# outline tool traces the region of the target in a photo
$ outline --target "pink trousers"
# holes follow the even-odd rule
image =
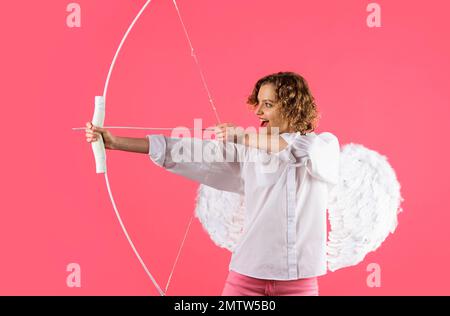
[[[317,277],[306,278],[295,280],[268,280],[255,278],[240,274],[234,271],[230,270],[221,295],[224,296],[318,296],[319,294]]]

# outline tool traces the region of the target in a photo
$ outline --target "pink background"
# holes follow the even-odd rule
[[[288,70],[300,73],[309,81],[322,115],[318,132],[329,131],[337,135],[342,145],[351,142],[360,143],[387,156],[397,173],[405,200],[397,231],[382,246],[357,266],[327,274],[319,279],[320,295],[450,295],[449,248],[449,153],[447,137],[450,132],[449,58],[450,54],[448,14],[450,6],[447,0],[415,1],[381,1],[382,28],[369,28],[366,23],[368,1],[311,1],[235,0],[229,1],[179,0],[178,4],[222,121],[250,126],[258,122],[245,108],[245,99],[257,79],[269,73]],[[84,132],[71,131],[92,118],[94,95],[101,95],[112,57],[125,31],[145,1],[79,0],[82,16],[82,28],[66,27],[66,7],[71,1],[8,1],[0,12],[1,50],[2,153],[1,158],[0,295],[158,295],[129,246],[119,226],[108,196],[103,176],[95,173],[91,146],[85,142]],[[203,118],[205,126],[216,122],[172,1],[153,0],[127,39],[112,76],[108,96],[106,125],[192,126],[194,118]],[[145,155],[108,151],[109,176],[115,200],[125,223],[140,253],[161,286],[165,285],[188,221],[193,211],[197,184],[160,169]],[[194,220],[167,295],[220,295],[228,270],[230,252],[215,246],[199,223]],[[71,261],[81,265],[81,289],[66,286],[66,267]],[[381,288],[371,288],[366,285],[366,266],[377,262],[381,267]],[[119,136],[145,137],[146,131],[115,131]]]

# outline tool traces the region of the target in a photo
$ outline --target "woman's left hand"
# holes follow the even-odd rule
[[[244,136],[244,128],[240,127],[237,126],[232,123],[223,123],[215,126],[215,130],[216,140],[220,140],[226,142],[226,141],[230,142],[234,142],[236,143],[241,141]]]

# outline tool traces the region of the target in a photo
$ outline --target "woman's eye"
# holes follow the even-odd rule
[[[269,103],[266,103],[267,108],[268,107],[269,107],[273,106]]]

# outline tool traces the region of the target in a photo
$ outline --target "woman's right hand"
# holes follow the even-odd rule
[[[86,141],[90,143],[97,141],[101,136],[103,139],[104,145],[106,149],[116,149],[114,148],[115,142],[115,137],[107,129],[98,127],[93,125],[91,122],[87,122],[86,125]]]

